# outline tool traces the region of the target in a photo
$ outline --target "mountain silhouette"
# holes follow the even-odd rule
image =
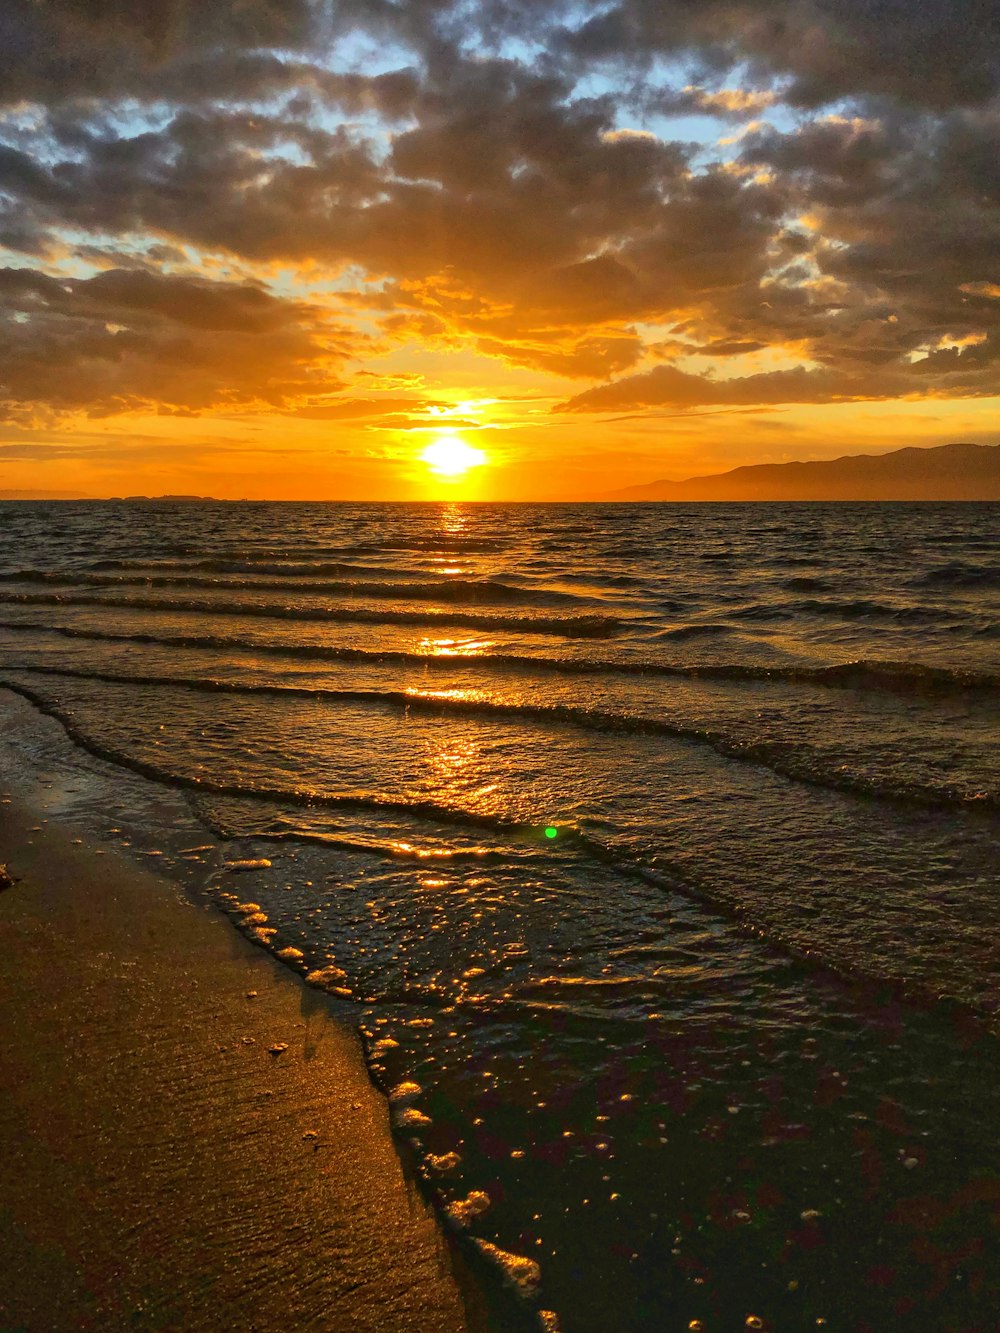
[[[678,482],[662,481],[615,490],[601,498],[612,501],[765,501],[1000,500],[1000,446],[957,443],[931,448],[908,447],[884,454],[847,456],[833,460],[744,466],[716,475],[697,477]]]

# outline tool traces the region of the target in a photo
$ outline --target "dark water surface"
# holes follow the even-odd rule
[[[202,870],[203,884],[267,943],[351,998],[400,1133],[413,1139],[441,1208],[497,1261],[544,1326],[566,1330],[982,1330],[1000,1327],[998,823],[1000,816],[1000,506],[984,504],[533,506],[0,504],[0,677],[62,721],[78,745],[128,772],[181,790],[230,859],[270,862],[239,877]]]

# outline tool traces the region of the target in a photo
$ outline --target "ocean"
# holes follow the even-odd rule
[[[370,1069],[442,1221],[476,1249],[525,1322],[550,1330],[991,1330],[1000,1304],[998,1035],[1000,1031],[1000,504],[535,505],[8,503],[0,505],[0,680],[62,726],[40,731],[34,757],[64,789],[66,811],[216,902],[253,938],[330,992],[363,1034]]]

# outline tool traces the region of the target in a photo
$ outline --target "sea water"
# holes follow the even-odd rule
[[[131,783],[144,827],[114,836],[157,842],[155,790],[180,794],[220,858],[165,858],[266,947],[337,995],[364,1035],[370,1066],[445,1222],[479,1250],[538,1326],[571,1330],[993,1328],[1000,1299],[998,828],[1000,821],[1000,506],[985,504],[456,505],[0,504],[0,679],[60,722],[88,762]]]

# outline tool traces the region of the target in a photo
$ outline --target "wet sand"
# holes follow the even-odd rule
[[[390,1134],[387,1106],[368,1080],[358,1040],[326,996],[312,990],[240,936],[214,909],[193,904],[180,889],[108,848],[89,845],[74,832],[6,803],[0,807],[0,859],[19,880],[0,895],[0,1008],[4,1030],[0,1080],[0,1329],[55,1332],[72,1329],[301,1329],[441,1333],[486,1327],[480,1296],[401,1168]]]

